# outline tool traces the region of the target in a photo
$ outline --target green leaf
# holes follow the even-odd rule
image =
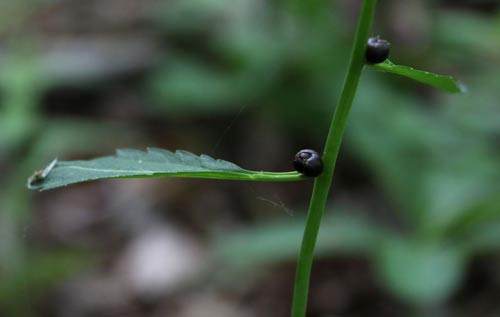
[[[500,221],[496,221],[494,222],[487,222],[477,225],[466,232],[462,234],[461,238],[460,243],[468,253],[470,255],[475,255],[479,254],[482,255],[497,254],[500,249]]]
[[[429,85],[447,92],[454,93],[462,93],[466,92],[466,86],[458,81],[458,80],[450,76],[439,75],[425,71],[417,70],[413,68],[407,66],[397,65],[388,60],[383,63],[376,64],[372,66],[372,67],[380,71],[397,74],[403,76],[407,77],[422,83]]]
[[[138,178],[171,177],[198,178],[258,181],[295,181],[307,178],[297,172],[289,172],[277,173],[245,170],[234,164],[223,160],[216,160],[206,155],[197,156],[187,151],[178,150],[174,153],[167,150],[155,148],[148,148],[146,152],[132,149],[120,149],[116,151],[116,156],[108,156],[85,161],[71,161],[53,162],[46,168],[33,174],[28,180],[28,188],[32,189],[47,190],[72,184],[94,180],[116,178]]]
[[[376,267],[380,276],[388,289],[395,295],[409,302],[419,306],[428,306],[442,302],[447,299],[456,291],[463,277],[465,266],[464,256],[466,250],[434,244],[425,244],[399,238],[388,240],[382,245],[376,256]]]
[[[232,232],[224,232],[214,240],[214,249],[217,260],[229,270],[237,272],[250,270],[261,267],[262,265],[294,260],[299,252],[301,239],[303,234],[305,218],[293,219],[289,218],[276,223],[262,224]],[[351,209],[340,211],[336,208],[335,209],[331,216],[326,216],[322,223],[317,242],[315,254],[321,257],[325,257],[337,255],[368,256],[377,249],[381,241],[394,239],[394,233],[383,226],[360,214],[353,213]]]

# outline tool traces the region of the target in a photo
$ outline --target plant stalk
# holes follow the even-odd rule
[[[321,175],[316,178],[311,199],[300,252],[297,265],[291,315],[293,317],[305,317],[306,313],[311,270],[316,242],[322,217],[326,204],[342,139],[350,111],[365,62],[365,56],[366,44],[369,37],[376,6],[376,0],[363,0],[362,6],[348,68],[342,91],[333,117],[323,153],[324,169]]]

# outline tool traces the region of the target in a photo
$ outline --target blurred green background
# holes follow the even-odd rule
[[[322,148],[344,76],[360,1],[161,0],[3,0],[0,4],[0,224],[0,316],[288,316],[293,285],[294,269],[312,183],[274,184],[222,182],[202,180],[120,180],[89,183],[42,193],[29,192],[25,187],[26,178],[56,157],[65,160],[112,154],[115,148],[152,146],[186,150],[228,160],[251,170],[291,171],[291,158],[300,148]],[[373,33],[391,41],[393,62],[457,77],[469,87],[465,95],[448,95],[399,77],[366,69],[361,82],[339,160],[330,201],[318,242],[318,256],[313,269],[308,316],[500,316],[500,3],[496,1],[454,1],[381,0]]]

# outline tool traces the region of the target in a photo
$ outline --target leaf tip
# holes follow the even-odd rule
[[[44,188],[41,184],[47,177],[53,169],[57,164],[58,160],[56,157],[52,162],[47,165],[44,169],[36,171],[27,179],[27,181],[26,185],[28,189],[34,190]]]

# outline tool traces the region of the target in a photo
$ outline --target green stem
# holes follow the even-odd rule
[[[297,267],[292,307],[292,317],[305,317],[306,313],[310,275],[318,232],[326,204],[342,139],[348,118],[365,62],[366,43],[369,36],[376,6],[376,0],[364,0],[361,10],[347,74],[339,101],[334,114],[325,146],[323,157],[324,163],[324,171],[315,181],[304,232],[302,244],[298,260]]]

